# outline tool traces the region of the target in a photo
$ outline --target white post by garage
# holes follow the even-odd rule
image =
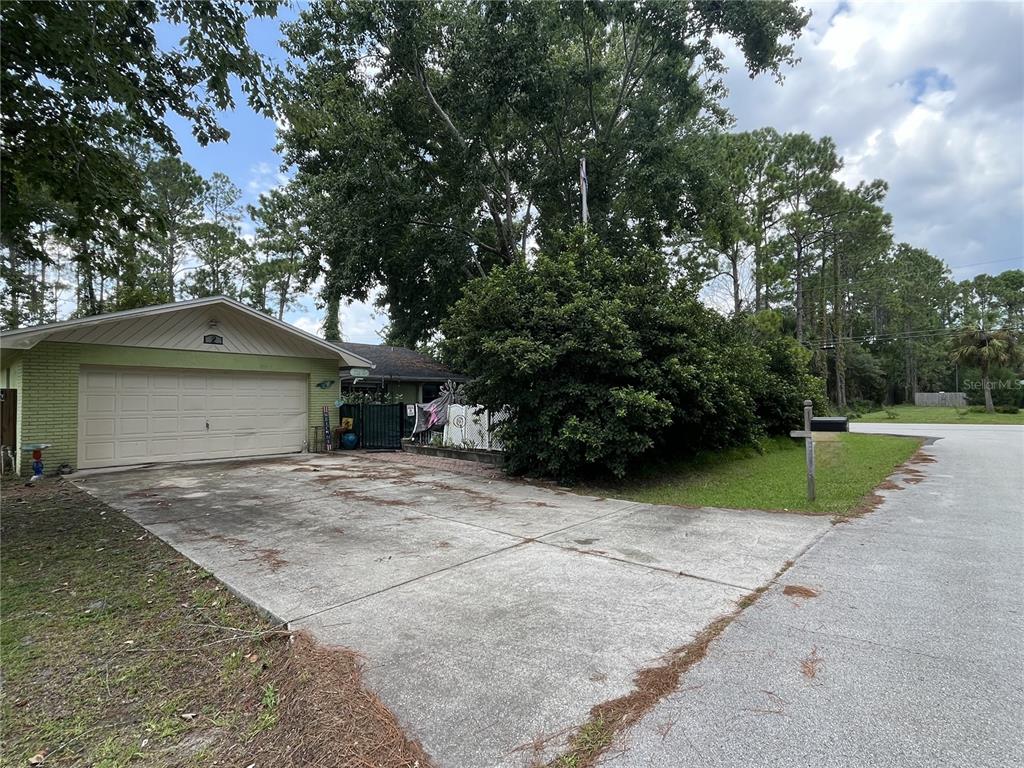
[[[815,481],[815,464],[812,425],[812,412],[813,404],[811,400],[804,400],[804,429],[800,431],[790,431],[791,437],[805,439],[805,445],[807,480],[807,490],[808,500],[814,501],[816,496]]]

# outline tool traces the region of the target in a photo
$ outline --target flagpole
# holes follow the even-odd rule
[[[587,198],[588,188],[588,181],[586,167],[586,157],[580,156],[580,180],[582,219],[584,224],[588,223],[589,215]]]

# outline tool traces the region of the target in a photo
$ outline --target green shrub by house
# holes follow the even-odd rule
[[[534,472],[562,479],[607,472],[621,478],[631,464],[655,448],[680,453],[738,445],[793,428],[801,418],[801,401],[807,396],[824,403],[823,385],[807,373],[807,351],[780,336],[771,323],[728,320],[702,304],[689,286],[674,280],[662,255],[645,249],[615,255],[580,228],[542,250],[532,264],[516,263],[471,283],[444,326],[443,353],[449,363],[474,378],[466,390],[471,400],[493,408],[509,405],[514,415],[502,432],[510,472]]]

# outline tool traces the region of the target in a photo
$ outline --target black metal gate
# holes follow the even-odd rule
[[[340,423],[344,424],[344,419],[352,419],[352,430],[358,436],[358,448],[377,449],[401,449],[401,440],[405,433],[405,404],[344,404],[339,408]]]

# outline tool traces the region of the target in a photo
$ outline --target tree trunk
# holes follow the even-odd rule
[[[11,308],[9,325],[11,329],[20,327],[20,310],[19,297],[21,286],[15,283],[20,281],[20,263],[19,254],[20,250],[18,246],[12,244],[8,249],[9,268],[11,277],[9,285]]]
[[[278,299],[278,309],[277,316],[279,320],[283,320],[283,317],[285,310],[290,289],[290,284],[285,284],[280,287]]]
[[[994,413],[994,405],[991,392],[991,388],[989,375],[988,364],[982,367],[981,375],[985,404],[986,413]]]
[[[905,402],[913,405],[914,396],[917,392],[917,376],[916,361],[912,342],[908,339],[905,343]],[[904,324],[904,330],[909,333],[910,329],[909,320]]]
[[[742,309],[742,300],[740,294],[739,252],[738,246],[734,245],[730,259],[731,269],[732,290],[734,307],[733,311],[735,315],[739,315]]]
[[[796,337],[798,342],[803,343],[805,339],[804,336],[804,310],[803,277],[802,250],[799,243],[796,249],[796,274],[795,297],[796,331]]]
[[[341,341],[340,314],[340,306],[341,296],[331,295],[327,297],[326,306],[326,316],[324,324],[324,338],[329,341]]]
[[[761,257],[760,236],[754,244],[753,258],[754,260],[754,311],[757,312],[762,309],[762,294],[763,290],[762,283],[762,268]]]
[[[165,285],[167,292],[167,302],[175,302],[174,289],[174,277],[175,255],[177,244],[176,238],[172,236],[168,241],[164,255]]]
[[[847,405],[847,387],[845,373],[845,354],[843,338],[845,331],[845,313],[846,297],[843,288],[841,255],[833,237],[833,265],[835,285],[835,290],[833,312],[834,317],[835,361],[836,395],[836,403],[840,412],[845,412]]]
[[[827,358],[827,349],[829,338],[829,331],[825,285],[825,256],[823,251],[821,266],[819,270],[819,281],[818,288],[819,298],[817,311],[819,315],[819,344],[815,354],[815,364],[818,375],[825,379],[827,388],[828,363]]]

